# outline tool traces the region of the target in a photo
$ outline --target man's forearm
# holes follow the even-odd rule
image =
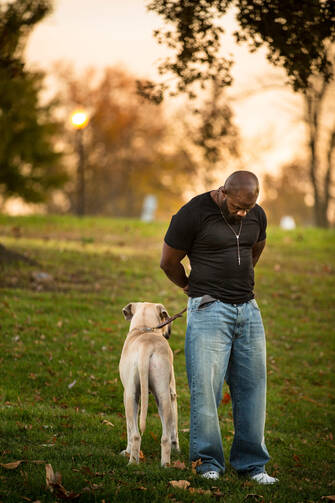
[[[188,283],[188,279],[185,273],[185,269],[181,263],[179,263],[172,266],[166,266],[162,267],[162,268],[169,279],[178,286],[182,288],[186,288],[185,287]]]
[[[255,244],[252,249],[252,256],[253,268],[256,265],[260,257],[265,246],[266,241],[265,240]]]

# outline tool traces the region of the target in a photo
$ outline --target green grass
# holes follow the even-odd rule
[[[161,425],[154,404],[150,401],[147,428],[142,441],[143,461],[137,466],[127,466],[127,460],[118,454],[126,445],[126,432],[121,385],[118,374],[118,363],[128,324],[123,318],[121,308],[129,302],[142,300],[162,302],[172,315],[181,310],[187,301],[185,295],[167,280],[159,267],[160,248],[166,227],[164,223],[147,224],[125,219],[58,217],[0,217],[1,242],[11,249],[24,253],[38,262],[39,266],[7,265],[0,270],[0,373],[0,463],[26,460],[13,471],[0,467],[0,502],[7,503],[29,501],[53,502],[61,500],[45,488],[45,464],[50,463],[54,470],[62,473],[62,483],[68,491],[81,494],[78,501],[110,502],[115,501],[175,502],[221,501],[232,503],[251,501],[294,503],[328,501],[322,497],[335,494],[334,445],[334,384],[332,363],[334,359],[335,232],[309,228],[287,232],[270,227],[267,246],[256,270],[256,295],[262,311],[267,334],[268,364],[268,395],[266,441],[272,458],[267,470],[281,479],[279,486],[263,487],[239,478],[228,465],[224,478],[214,482],[203,480],[193,474],[188,462],[189,399],[183,354],[185,318],[175,321],[170,342],[175,355],[181,453],[173,456],[172,463],[178,459],[186,464],[186,469],[159,468]],[[227,460],[233,436],[231,403],[221,405],[220,414],[224,446]],[[193,489],[211,491],[204,493],[174,488],[168,483],[172,480],[188,480]],[[33,271],[43,271],[52,275],[53,282],[40,285],[32,279]]]

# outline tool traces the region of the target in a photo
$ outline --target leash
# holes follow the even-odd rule
[[[132,329],[135,330],[139,330],[145,332],[150,332],[154,330],[162,328],[183,315],[183,313],[187,311],[187,308],[186,308],[181,311],[173,316],[168,318],[168,319],[163,322],[155,327],[149,328],[151,327],[139,327]]]
[[[158,329],[163,327],[170,323],[176,319],[180,317],[182,317],[183,313],[187,311],[187,308],[186,308],[181,311],[173,316],[169,318],[168,319],[157,326],[156,325],[155,329]]]

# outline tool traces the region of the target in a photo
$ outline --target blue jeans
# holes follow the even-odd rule
[[[190,447],[190,461],[201,459],[202,464],[197,467],[197,472],[202,473],[212,470],[224,473],[225,463],[218,414],[218,407],[221,401],[224,379],[228,383],[232,400],[235,433],[230,455],[230,462],[234,469],[241,473],[255,474],[264,472],[264,467],[269,458],[264,439],[266,399],[266,349],[264,329],[260,312],[255,299],[239,305],[229,304],[217,301],[199,307],[201,296],[188,300],[188,320],[185,344],[186,365],[191,398]]]

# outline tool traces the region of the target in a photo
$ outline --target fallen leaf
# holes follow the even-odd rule
[[[293,458],[295,462],[296,466],[302,466],[301,461],[299,456],[295,454],[293,454]]]
[[[140,449],[139,455],[139,459],[144,460],[145,458],[145,457],[142,451]]]
[[[176,460],[178,461],[173,462],[172,466],[173,468],[182,469],[186,469],[186,467],[185,463],[180,461],[181,460]]]
[[[195,493],[211,495],[212,494],[210,490],[199,489],[190,487],[189,490],[190,493]]]
[[[222,402],[224,404],[228,404],[230,402],[231,398],[230,394],[227,392],[226,391],[223,397]]]
[[[323,496],[322,499],[325,499],[331,501],[335,501],[335,495],[329,495],[327,496]]]
[[[224,495],[224,493],[219,490],[217,490],[213,492],[213,495],[217,497],[223,497]]]
[[[5,464],[0,463],[0,466],[6,469],[12,470],[17,468],[22,463],[28,462],[36,464],[42,464],[46,462],[42,460],[19,460],[17,461]]]
[[[156,436],[158,435],[154,434],[151,430],[150,433],[150,434],[152,438],[156,441],[158,437]]]
[[[20,460],[18,461],[5,464],[0,463],[0,466],[6,469],[12,470],[17,468],[20,464],[24,462],[24,460]]]
[[[192,462],[192,473],[196,473],[196,467],[201,465],[202,463],[201,459],[200,458],[197,460]]]
[[[183,489],[187,489],[190,485],[190,482],[186,480],[171,480],[173,481],[169,481],[169,484],[175,488]]]
[[[57,497],[67,500],[73,500],[79,498],[81,495],[81,493],[70,492],[65,489],[61,483],[61,475],[58,471],[55,474],[51,464],[46,464],[45,469],[46,467],[46,488],[50,490],[51,492],[55,492]]]
[[[109,421],[107,420],[103,420],[102,424],[105,424],[109,426],[114,427],[115,425]]]
[[[186,429],[181,429],[180,431],[185,433],[190,432],[190,429],[188,428],[184,428]]]

